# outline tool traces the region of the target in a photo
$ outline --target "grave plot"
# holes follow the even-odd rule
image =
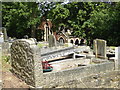
[[[50,48],[43,51],[41,51],[41,59],[44,61],[48,61],[49,65],[50,63],[53,68],[53,72],[61,71],[62,70],[75,68],[84,66],[88,66],[90,65],[102,63],[107,62],[107,60],[101,59],[95,59],[95,55],[93,55],[93,51],[90,51],[90,48],[87,46],[82,46],[78,47],[73,47],[58,49],[50,49]]]
[[[51,47],[53,48],[48,48],[41,50],[41,59],[44,61],[48,61],[49,65],[50,63],[51,65],[53,68],[53,70],[54,72],[63,70],[67,69],[80,67],[84,66],[88,66],[90,65],[103,63],[108,62],[106,54],[106,41],[98,39],[97,39],[95,40],[94,41],[94,50],[91,50],[90,47],[86,46],[79,46],[73,47],[61,48]],[[94,54],[95,52],[95,56]]]
[[[93,51],[90,51],[90,49],[86,47],[80,46],[82,47],[75,47],[57,48],[55,50],[55,47],[43,49],[45,50],[43,52],[42,49],[38,47],[34,41],[35,40],[29,39],[19,39],[12,43],[11,50],[11,63],[12,69],[11,71],[21,79],[27,83],[27,84],[32,86],[35,87],[57,87],[61,86],[70,87],[74,87],[75,84],[76,86],[76,82],[79,86],[81,83],[81,77],[86,77],[89,75],[97,74],[99,73],[106,72],[110,71],[111,72],[115,70],[119,69],[119,60],[114,61],[116,62],[109,62],[108,60],[104,59],[96,58],[94,54],[93,56]],[[42,63],[43,61],[47,61],[48,62],[47,66],[50,67],[50,65],[54,69],[50,72],[45,73],[43,72],[44,70]],[[70,84],[72,80],[73,84],[72,85],[68,85],[69,82]],[[119,53],[119,49],[120,48],[116,49],[116,53],[118,51]],[[116,56],[117,59],[120,58]]]

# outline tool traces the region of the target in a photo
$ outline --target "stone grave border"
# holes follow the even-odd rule
[[[73,69],[69,69],[57,72],[56,72],[43,73],[43,71],[41,61],[41,53],[40,48],[37,47],[35,43],[31,40],[21,39],[14,41],[11,47],[11,61],[12,69],[13,73],[17,75],[17,76],[23,80],[28,84],[33,86],[34,87],[38,88],[45,87],[49,88],[52,87],[58,87],[63,85],[63,87],[65,83],[73,81],[71,82],[73,83],[77,81],[80,81],[82,77],[85,77],[91,75],[105,72],[109,72],[116,71],[115,64],[115,63],[119,61],[119,57],[114,64],[114,62],[107,62],[99,64],[92,65],[88,66],[75,68]]]

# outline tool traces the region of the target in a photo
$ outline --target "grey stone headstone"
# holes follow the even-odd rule
[[[49,47],[53,47],[56,46],[56,41],[55,36],[51,34],[51,36],[50,34],[48,39],[49,45]]]
[[[8,41],[8,38],[6,28],[4,28],[3,31],[4,37],[4,41]]]
[[[96,55],[96,57],[106,58],[106,41],[101,39],[98,39],[94,40],[94,44],[93,42],[94,47],[93,47],[95,55]]]
[[[1,74],[2,70],[2,47],[0,43],[0,90],[2,89],[2,72]]]
[[[10,47],[9,42],[3,42],[2,45],[2,54],[6,56],[6,55],[10,54]]]
[[[115,50],[115,68],[116,70],[120,70],[120,46],[118,47],[116,47]]]

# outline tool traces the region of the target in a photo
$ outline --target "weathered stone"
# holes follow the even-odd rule
[[[99,39],[95,39],[93,45],[94,52],[96,56],[96,57],[105,58],[106,58],[106,41],[104,40]]]
[[[54,35],[50,34],[48,37],[49,47],[53,47],[56,46],[56,40]]]
[[[20,78],[26,82],[27,84],[37,87],[38,85],[37,80],[41,79],[42,81],[42,74],[43,74],[42,70],[42,66],[40,58],[41,57],[40,53],[40,49],[36,46],[34,41],[30,39],[29,40],[27,39],[19,39],[21,40],[17,40],[14,42],[13,43],[11,47],[11,64],[13,72],[14,73]]]
[[[4,41],[8,41],[8,38],[6,28],[3,28],[4,40]]]
[[[115,50],[115,68],[116,70],[120,70],[120,47],[116,47]]]
[[[0,90],[2,89],[2,45],[0,43]]]
[[[118,71],[114,71],[114,62],[107,62],[107,61],[102,63],[80,67],[69,69],[63,70],[56,72],[43,73],[43,71],[41,63],[41,56],[40,49],[36,46],[34,42],[32,44],[32,41],[24,39],[20,40],[16,40],[15,43],[14,41],[11,47],[11,52],[12,68],[15,74],[20,78],[26,82],[26,83],[31,85],[35,87],[52,88],[60,87],[62,88],[66,87],[67,88],[87,88],[104,87],[105,84],[108,88],[109,86],[110,88],[111,82],[114,82],[115,79],[117,83],[119,79],[120,78],[116,76],[120,73],[115,73]],[[117,79],[113,78],[114,80],[111,80],[112,77],[117,77]],[[69,52],[69,48],[67,48],[66,51],[68,50]],[[108,72],[112,72],[113,73],[108,73]],[[53,52],[49,52],[49,54],[51,53]],[[27,49],[24,48],[28,47],[27,48]],[[114,85],[115,87],[117,86],[115,85]]]
[[[0,28],[0,43],[4,42],[4,36],[3,38],[2,28]]]

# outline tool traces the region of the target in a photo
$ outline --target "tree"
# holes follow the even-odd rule
[[[119,17],[120,18],[119,12],[120,8],[119,10],[120,6],[120,3],[111,3],[113,4],[105,3],[99,3],[99,4],[96,8],[91,14],[91,17],[89,21],[92,24],[93,28],[91,32],[90,31],[92,39],[99,38],[107,40],[107,44],[110,45],[118,45],[120,44],[119,41],[120,40],[119,35],[120,35],[119,31],[118,27],[119,29],[119,25],[117,24],[120,24],[119,21],[120,21]]]
[[[26,34],[32,37],[35,37],[35,32],[37,23],[39,23],[40,19],[40,10],[38,8],[38,4],[34,2],[10,2],[8,3],[6,2],[2,4],[2,15],[3,27],[6,27],[8,31],[8,35],[12,37],[22,38],[22,37]]]
[[[51,10],[48,15],[47,15],[49,19],[52,19],[52,23],[53,23],[55,27],[52,29],[56,29],[54,30],[59,29],[57,28],[61,25],[65,25],[65,21],[66,19],[69,15],[69,11],[66,7],[65,9],[64,6],[58,3],[57,5],[56,3],[56,7]]]
[[[69,24],[74,30],[73,36],[74,34],[75,36],[88,39],[89,37],[89,32],[91,31],[92,27],[92,25],[89,21],[91,12],[94,11],[95,7],[95,3],[87,2],[72,2],[74,3],[70,3],[67,5],[65,6],[68,7],[71,13],[71,14],[68,21]]]

